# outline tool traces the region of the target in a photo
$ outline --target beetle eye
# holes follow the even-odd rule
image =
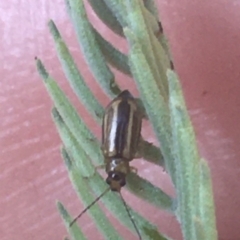
[[[118,175],[120,174],[113,173],[112,175],[112,179],[115,181],[118,181],[122,178]]]
[[[106,179],[106,182],[109,186],[111,183],[111,179],[109,177]]]

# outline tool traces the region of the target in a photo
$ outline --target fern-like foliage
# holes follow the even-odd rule
[[[118,35],[126,38],[129,46],[129,54],[125,55],[104,39],[88,20],[83,0],[66,0],[66,7],[75,30],[81,50],[97,82],[110,98],[114,98],[121,91],[115,80],[114,75],[109,65],[133,77],[140,95],[140,102],[152,126],[161,147],[160,149],[141,138],[139,152],[145,160],[164,167],[170,176],[176,191],[176,199],[172,198],[163,191],[146,180],[133,173],[129,174],[127,189],[143,200],[148,202],[175,215],[181,226],[183,237],[187,240],[212,240],[217,239],[214,205],[210,173],[207,163],[199,155],[195,139],[194,131],[187,111],[179,82],[177,76],[172,69],[172,63],[167,42],[161,26],[154,0],[96,0],[88,0],[95,12],[104,23]],[[57,83],[48,73],[40,59],[36,59],[36,65],[54,105],[52,116],[64,146],[61,151],[65,163],[72,183],[83,204],[87,206],[95,199],[94,195],[99,195],[106,190],[106,184],[103,178],[99,175],[94,166],[102,165],[104,161],[99,141],[85,124],[81,117]],[[79,99],[99,125],[101,124],[104,108],[95,97],[86,84],[68,48],[52,19],[48,25],[55,44],[56,50],[64,72],[69,83]],[[117,194],[109,192],[100,199],[106,208],[124,225],[136,234],[135,230],[129,218],[122,202]],[[122,239],[97,204],[88,210],[104,239]],[[163,234],[158,232],[157,227],[128,206],[143,239],[171,239]],[[58,202],[57,206],[71,238],[78,240],[85,238],[80,228],[75,223],[70,229],[69,225],[72,218],[62,204]]]

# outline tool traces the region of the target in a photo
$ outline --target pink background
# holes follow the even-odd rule
[[[72,98],[73,102],[77,103],[76,97],[71,93],[63,74],[46,24],[50,18],[54,20],[60,30],[90,87],[105,106],[109,101],[97,85],[84,62],[62,0],[52,1],[0,1],[0,115],[1,119],[0,130],[1,151],[0,160],[0,240],[62,239],[66,232],[55,206],[56,199],[61,200],[75,216],[82,208],[71,186],[59,153],[60,142],[50,116],[51,102],[35,69],[34,57],[37,56],[42,59],[50,72]],[[239,190],[240,166],[239,162],[240,152],[239,144],[240,140],[240,80],[240,2],[233,0],[203,1],[169,0],[159,0],[159,7],[165,30],[169,37],[176,69],[181,79],[189,110],[195,127],[201,154],[208,161],[212,171],[219,237],[222,240],[238,240],[240,235],[239,223],[240,219]],[[160,227],[161,231],[176,239],[181,239],[178,225],[173,217],[125,193],[125,200]],[[158,184],[169,192],[171,188],[168,176],[155,167],[137,163],[141,175]],[[116,43],[119,49],[126,50],[125,43],[109,31],[91,11],[90,16],[101,33],[110,40]],[[90,239],[100,238],[90,218],[86,214],[79,222]],[[80,104],[77,104],[79,111],[94,132],[99,136],[100,130]],[[127,87],[129,79],[115,71],[122,87]],[[124,231],[120,224],[113,220],[119,230]]]

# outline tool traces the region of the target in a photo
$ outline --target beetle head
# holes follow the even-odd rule
[[[121,188],[121,187],[125,186],[126,182],[125,177],[127,176],[124,173],[115,171],[110,171],[108,174],[108,176],[106,180],[107,184],[110,185],[111,190],[113,191],[117,191],[119,192]]]

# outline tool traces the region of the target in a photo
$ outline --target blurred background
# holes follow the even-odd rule
[[[59,152],[60,141],[51,119],[50,112],[52,105],[35,67],[35,56],[41,58],[49,71],[63,88],[93,132],[100,137],[100,128],[91,118],[69,88],[56,55],[52,39],[48,30],[47,23],[49,19],[54,19],[89,86],[102,104],[107,105],[109,100],[96,83],[82,57],[74,32],[67,14],[63,0],[48,1],[44,0],[36,1],[0,1],[0,158],[0,240],[63,239],[66,232],[55,206],[56,199],[61,200],[75,217],[83,208],[71,186]],[[219,239],[224,240],[240,240],[240,200],[240,160],[240,126],[240,80],[240,2],[233,0],[188,1],[184,0],[158,0],[158,5],[164,29],[169,39],[176,70],[181,80],[189,111],[194,125],[201,154],[208,162],[212,173]],[[124,191],[124,197],[129,204],[158,226],[160,231],[175,239],[182,239],[177,222],[172,216],[147,204]],[[173,193],[172,186],[168,176],[162,169],[146,164],[141,161],[133,163],[139,168],[139,174],[161,187],[168,193]],[[89,16],[101,34],[122,51],[127,52],[126,42],[115,35],[101,23],[89,6],[87,5]],[[102,239],[87,214],[78,221],[89,239]],[[129,88],[136,96],[137,92],[132,81],[124,75],[114,70],[116,77],[122,88]],[[110,216],[116,227],[126,237],[128,233],[115,219]],[[149,134],[150,129],[147,125],[142,131],[150,142],[155,138]],[[133,235],[130,239],[137,239]]]

